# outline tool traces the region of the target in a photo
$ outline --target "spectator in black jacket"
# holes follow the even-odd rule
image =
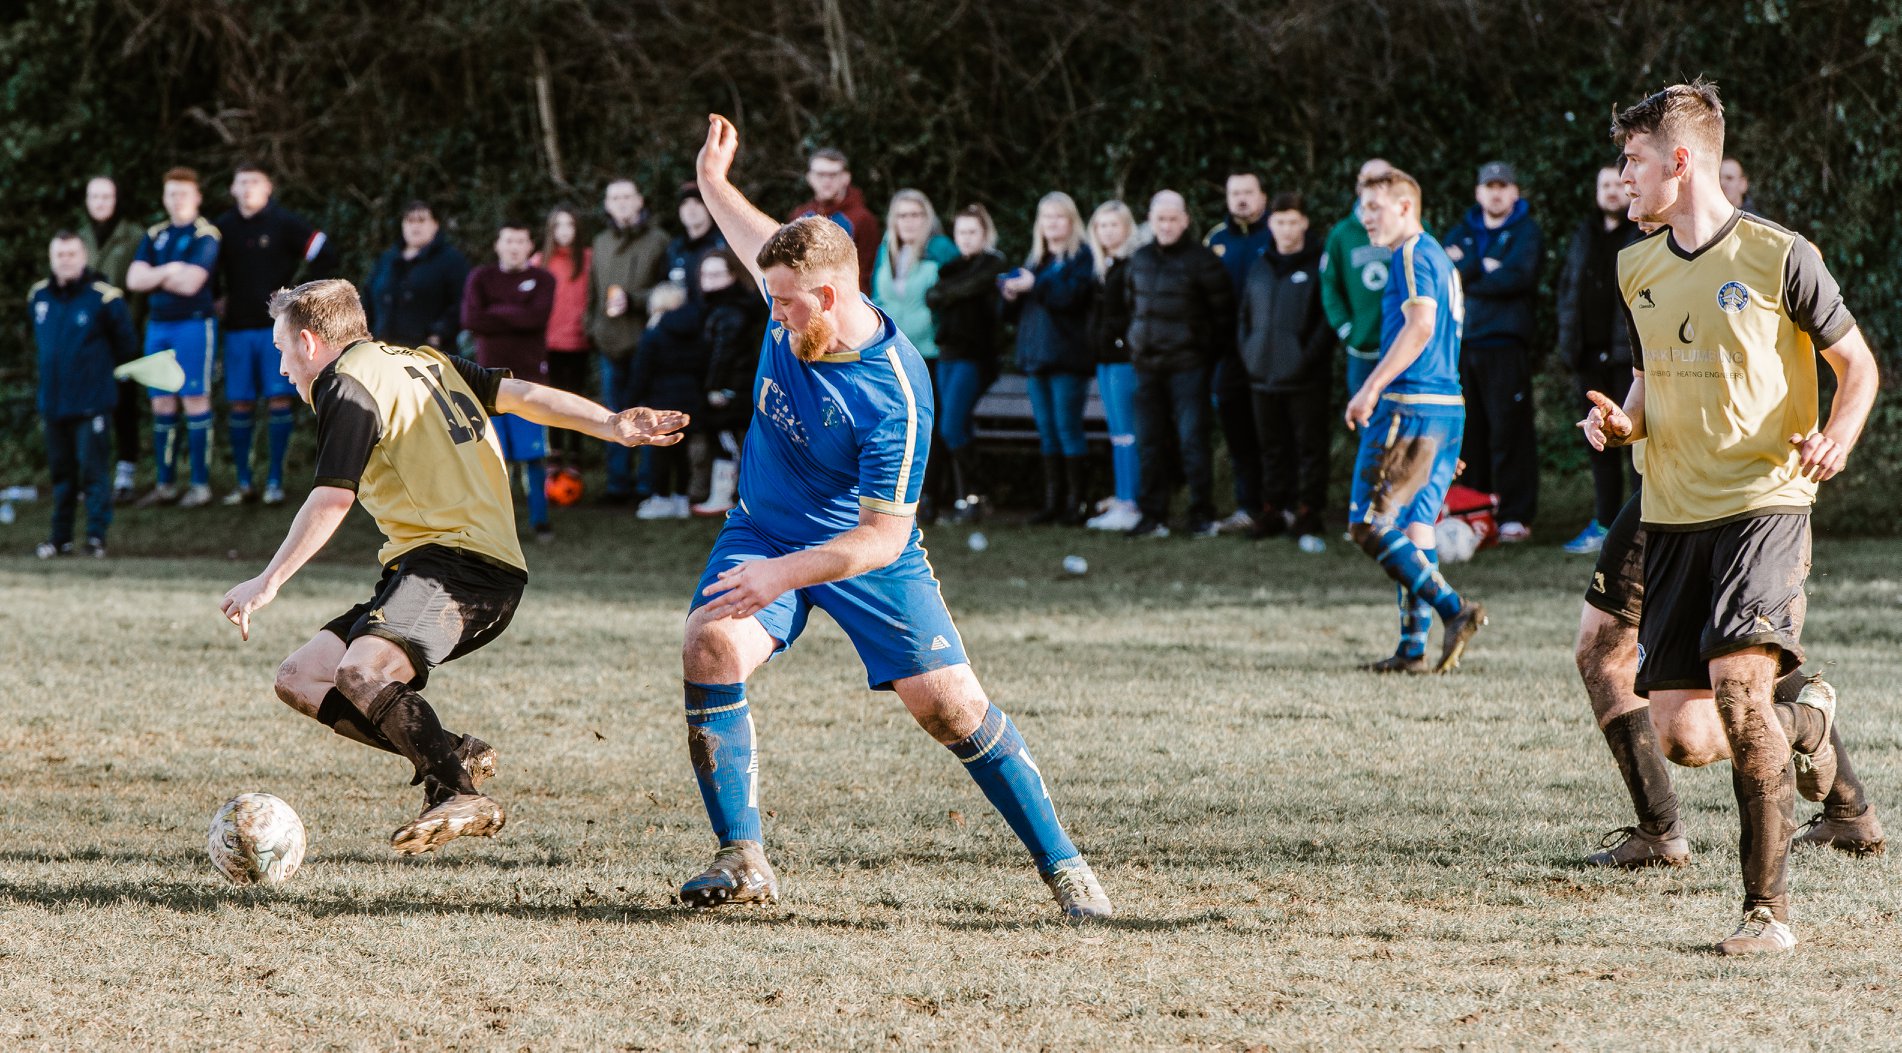
[[[972,204],[958,213],[953,220],[953,241],[960,256],[939,266],[938,281],[924,294],[934,319],[938,352],[936,429],[950,460],[954,520],[974,523],[982,518],[986,492],[972,448],[972,423],[975,407],[997,376],[1000,341],[998,278],[1010,268],[996,248],[997,233],[991,216],[982,204]]]
[[[1125,532],[1142,521],[1137,499],[1140,480],[1140,459],[1136,441],[1134,417],[1135,377],[1127,342],[1130,312],[1127,284],[1129,259],[1138,246],[1137,225],[1130,207],[1118,199],[1100,204],[1089,221],[1089,240],[1099,286],[1089,319],[1089,338],[1096,355],[1098,392],[1103,403],[1110,440],[1114,491],[1107,507],[1085,524],[1092,529]]]
[[[1086,516],[1088,447],[1082,418],[1095,362],[1086,331],[1089,308],[1095,289],[1092,254],[1087,245],[1080,213],[1070,195],[1055,191],[1040,199],[1031,250],[1024,266],[1006,277],[1001,287],[1006,317],[1016,320],[1018,364],[1024,373],[1043,453],[1045,503],[1029,522],[1081,524]]]
[[[684,285],[665,281],[653,288],[648,297],[649,323],[641,337],[632,360],[624,405],[649,405],[698,415],[704,402],[708,357],[702,342],[702,307],[688,299]],[[654,492],[635,511],[639,519],[687,518],[691,515],[690,463],[685,442],[667,447],[654,447]],[[687,439],[693,440],[691,424]]]
[[[1127,338],[1136,378],[1135,419],[1141,466],[1140,498],[1142,519],[1129,535],[1165,537],[1173,477],[1165,458],[1169,447],[1164,435],[1174,434],[1182,472],[1189,486],[1188,528],[1193,537],[1214,537],[1217,532],[1213,503],[1209,426],[1211,413],[1210,376],[1213,363],[1232,350],[1235,335],[1233,286],[1220,260],[1210,249],[1184,237],[1190,222],[1183,197],[1168,189],[1152,197],[1147,218],[1155,240],[1132,255],[1128,272],[1131,319]]]
[[[1326,507],[1330,441],[1332,353],[1335,338],[1322,306],[1319,279],[1324,246],[1311,236],[1302,196],[1281,192],[1270,204],[1268,225],[1274,240],[1249,271],[1237,308],[1237,341],[1252,387],[1254,415],[1262,451],[1264,507],[1255,530],[1256,537],[1274,536],[1292,528],[1305,552],[1323,552],[1321,511]]]
[[[230,190],[235,205],[214,220],[221,234],[217,276],[221,284],[225,391],[228,401],[228,434],[238,486],[223,503],[236,506],[259,498],[252,472],[256,402],[267,400],[267,472],[261,500],[269,506],[284,503],[284,463],[295,423],[298,398],[294,385],[280,373],[278,352],[273,343],[273,322],[265,306],[272,292],[309,280],[334,277],[339,265],[326,233],[274,201],[271,176],[256,164],[241,164],[235,171]]]
[[[1556,286],[1559,353],[1573,371],[1582,404],[1591,408],[1584,394],[1593,390],[1602,391],[1622,405],[1633,382],[1632,357],[1617,271],[1617,254],[1638,236],[1637,226],[1627,218],[1628,198],[1615,165],[1599,169],[1596,185],[1596,208],[1574,233]],[[1633,492],[1638,485],[1628,446],[1589,453],[1594,493],[1594,518],[1564,548],[1570,554],[1592,554],[1602,549],[1607,530],[1624,504],[1626,475],[1630,471]]]
[[[372,332],[380,341],[401,346],[429,346],[455,354],[460,327],[460,300],[469,269],[468,261],[441,233],[439,220],[427,202],[412,201],[403,209],[401,242],[379,257],[365,290],[365,308]]]
[[[752,388],[768,313],[752,282],[741,280],[747,272],[730,249],[722,245],[701,257],[699,273],[703,314],[702,345],[708,359],[703,409],[695,418],[689,440],[695,475],[694,489],[706,497],[689,508],[696,516],[721,516],[736,505],[738,458],[743,455],[743,440],[753,414]],[[705,479],[701,479],[703,458],[706,462]]]
[[[683,232],[670,240],[667,247],[668,280],[683,283],[690,299],[699,300],[702,294],[700,283],[701,262],[711,253],[726,246],[725,240],[713,222],[695,181],[687,181],[677,189],[677,213]]]
[[[1495,160],[1479,168],[1474,207],[1447,232],[1442,244],[1459,272],[1466,302],[1461,353],[1461,379],[1468,410],[1462,450],[1465,485],[1499,495],[1500,541],[1509,543],[1527,540],[1537,508],[1539,460],[1531,379],[1531,356],[1534,343],[1534,296],[1543,255],[1543,236],[1521,197],[1516,175],[1509,165]]]

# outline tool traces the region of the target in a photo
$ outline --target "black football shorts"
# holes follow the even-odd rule
[[[1645,596],[1639,628],[1639,666],[1634,689],[1641,697],[1656,689],[1710,689],[1709,661],[1750,647],[1767,645],[1779,653],[1779,677],[1802,665],[1800,635],[1806,611],[1805,585],[1811,562],[1809,515],[1800,513],[1776,513],[1690,531],[1646,530],[1643,576]]]
[[[365,635],[386,639],[405,649],[416,672],[409,686],[421,690],[432,668],[476,650],[498,637],[508,627],[528,581],[523,572],[448,548],[431,545],[407,552],[385,570],[372,597],[331,620],[323,628],[348,644]]]
[[[1625,504],[1607,531],[1585,598],[1588,604],[1634,627],[1640,623],[1644,600],[1644,554],[1646,534],[1641,522],[1641,496],[1635,492]]]

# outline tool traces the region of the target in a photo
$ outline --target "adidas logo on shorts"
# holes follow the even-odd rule
[[[948,649],[950,645],[944,636],[940,635],[935,635],[930,643],[929,648],[932,652]]]

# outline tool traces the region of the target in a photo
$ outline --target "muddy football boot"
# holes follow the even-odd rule
[[[432,778],[426,780],[426,807],[419,817],[395,831],[390,838],[391,847],[400,854],[412,855],[433,850],[460,836],[494,836],[506,823],[505,811],[500,803],[483,794],[458,794],[443,787]]]
[[[682,903],[697,910],[733,903],[775,903],[779,897],[777,878],[758,841],[742,840],[723,844],[705,871],[683,884],[678,893]]]
[[[1072,919],[1090,919],[1107,918],[1113,915],[1113,907],[1100,882],[1086,862],[1079,858],[1060,865],[1051,873],[1043,876],[1043,880],[1050,889],[1066,917]]]
[[[1690,862],[1691,855],[1687,838],[1683,836],[1681,824],[1675,824],[1665,835],[1654,836],[1635,826],[1628,826],[1609,832],[1601,841],[1600,850],[1584,858],[1586,866],[1637,869],[1656,866],[1683,867]]]
[[[1832,686],[1819,676],[1812,676],[1799,692],[1794,704],[1812,708],[1822,720],[1819,746],[1809,753],[1797,751],[1792,754],[1797,789],[1802,798],[1815,802],[1823,801],[1834,782],[1837,769],[1837,758],[1831,735],[1836,707],[1836,694]]]
[[[482,784],[497,774],[499,757],[497,751],[487,743],[472,735],[464,734],[454,751],[474,786],[479,789]]]
[[[1823,813],[1816,814],[1799,831],[1792,841],[1793,847],[1814,846],[1825,846],[1856,856],[1873,856],[1883,854],[1886,846],[1885,836],[1872,804],[1859,816],[1847,819],[1830,819]]]
[[[1716,945],[1717,952],[1727,956],[1777,953],[1793,950],[1797,942],[1792,930],[1784,923],[1777,921],[1769,908],[1760,906],[1746,913],[1741,923],[1733,934]]]
[[[1423,656],[1407,656],[1397,653],[1383,659],[1363,664],[1360,668],[1365,671],[1383,674],[1425,674],[1434,671]]]
[[[1481,603],[1467,601],[1453,618],[1446,622],[1443,631],[1443,652],[1433,672],[1444,674],[1457,667],[1468,643],[1481,627],[1487,624],[1488,620],[1485,609]]]

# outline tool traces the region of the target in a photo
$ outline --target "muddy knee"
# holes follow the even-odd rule
[[[306,696],[313,685],[305,678],[295,662],[287,658],[278,668],[273,685],[274,691],[279,700],[288,705],[301,710],[308,708],[311,703]]]
[[[1355,523],[1349,526],[1349,535],[1353,543],[1371,555],[1377,555],[1374,547],[1379,536],[1374,526],[1367,523]]]

